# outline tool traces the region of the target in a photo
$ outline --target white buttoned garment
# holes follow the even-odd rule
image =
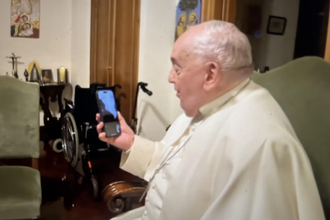
[[[182,114],[172,125],[161,142],[153,142],[136,136],[134,145],[128,153],[122,153],[121,168],[148,181],[173,145],[178,147],[191,134],[181,151],[164,166],[162,172],[157,173],[149,188],[145,206],[112,219],[119,220],[146,219],[153,220],[157,219],[164,220],[211,220],[215,219],[234,220],[240,219],[249,220],[290,220],[294,219],[305,220],[324,220],[323,210],[310,163],[304,150],[296,136],[287,118],[278,104],[266,90],[252,82],[244,89],[247,80],[238,86],[200,109],[201,123],[194,127],[195,119],[189,118]],[[184,134],[188,130],[188,136]]]
[[[179,140],[174,144],[176,145],[169,148],[165,148],[160,161],[164,161],[165,165],[157,174],[156,172],[153,180],[150,184],[150,189],[149,187],[148,193],[145,199],[145,207],[133,211],[143,211],[143,214],[141,218],[133,218],[136,220],[140,220],[157,219],[159,218],[163,200],[167,190],[169,183],[170,183],[175,172],[175,169],[178,165],[183,157],[184,147],[185,144],[191,136],[198,125],[202,122],[202,118],[200,113],[192,122],[186,131]],[[173,156],[170,160],[166,160],[166,156],[170,157]]]
[[[158,173],[156,173],[154,178],[151,183],[151,187],[148,192],[145,202],[145,209],[144,214],[142,218],[143,220],[152,219],[159,219],[162,203],[166,193],[166,191],[175,174],[175,169],[179,164],[184,154],[185,144],[191,136],[196,127],[201,123],[201,119],[200,115],[193,120],[191,124],[183,135],[180,139],[179,143],[175,145],[165,149],[162,155],[161,161],[164,161],[165,165]],[[173,156],[172,158],[166,161],[166,156],[170,157]]]

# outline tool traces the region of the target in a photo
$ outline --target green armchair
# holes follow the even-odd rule
[[[0,159],[29,158],[39,158],[39,153],[39,86],[37,83],[30,83],[6,76],[0,76]],[[0,219],[36,219],[40,217],[41,194],[41,184],[39,171],[33,168],[25,166],[10,166],[2,165],[0,168]]]
[[[286,114],[292,124],[294,129],[310,160],[319,191],[323,206],[326,218],[330,219],[330,124],[330,64],[320,58],[314,57],[304,57],[292,61],[285,65],[265,73],[266,74],[254,73],[252,78],[255,82],[268,90],[278,102]]]

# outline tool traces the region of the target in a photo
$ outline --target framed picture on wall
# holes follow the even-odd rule
[[[273,16],[269,16],[267,28],[267,33],[270,34],[279,35],[283,35],[285,31],[287,19],[284,17]]]
[[[35,38],[39,38],[40,18],[40,0],[11,0],[11,10],[10,8],[11,16],[11,21],[10,34],[12,37]]]
[[[201,0],[180,0],[177,7],[176,18],[175,37],[175,41],[180,36],[190,27],[201,22]]]

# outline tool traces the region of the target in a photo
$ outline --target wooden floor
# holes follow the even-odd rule
[[[98,200],[94,200],[92,194],[92,185],[89,178],[83,178],[74,168],[70,167],[64,157],[63,153],[56,153],[48,148],[43,146],[42,142],[40,142],[41,153],[38,162],[38,169],[41,176],[42,193],[41,220],[107,220],[115,216],[115,214],[111,213],[108,209],[105,202],[100,197]],[[119,168],[120,156],[121,153],[113,147],[111,150],[95,155],[91,161],[93,168],[93,172],[98,180],[100,193],[106,185],[117,181],[142,181],[137,177],[132,175],[124,171]],[[69,192],[73,194],[73,202],[74,206],[69,209],[64,207],[64,197],[68,198],[68,193],[64,189],[69,188],[63,186],[63,177],[77,180],[74,185],[71,186]],[[0,160],[0,165],[14,165],[31,166],[33,160],[29,159],[10,159],[8,160]],[[134,204],[133,207],[141,206],[141,204]],[[73,173],[76,178],[71,178]],[[74,181],[68,181],[72,183]]]
[[[108,211],[105,204],[101,201],[95,201],[93,200],[88,188],[82,187],[78,192],[75,201],[75,206],[70,210],[65,210],[63,203],[63,197],[60,197],[56,200],[44,201],[41,207],[41,220],[80,220],[82,219],[97,220],[109,219],[114,216],[113,214]]]
[[[62,154],[55,155],[52,153],[42,156],[39,160],[39,168],[42,178],[42,183],[43,203],[41,207],[41,220],[79,220],[83,219],[94,220],[105,220],[115,216],[115,215],[108,210],[105,203],[100,199],[96,201],[92,198],[92,187],[89,179],[85,178],[80,182],[81,184],[74,187],[74,207],[68,210],[64,208],[63,199],[63,190],[61,187],[61,181],[60,177],[66,166],[66,162]],[[113,182],[122,180],[131,181],[140,180],[140,179],[118,168],[119,164],[120,152],[115,152],[108,157],[92,160],[93,170],[97,176],[101,190],[108,184]]]

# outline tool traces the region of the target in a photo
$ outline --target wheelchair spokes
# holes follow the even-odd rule
[[[62,144],[64,152],[64,155],[68,163],[73,167],[77,166],[78,158],[78,154],[79,140],[78,131],[75,120],[73,116],[69,111],[64,117],[63,119],[62,136],[63,140]]]

